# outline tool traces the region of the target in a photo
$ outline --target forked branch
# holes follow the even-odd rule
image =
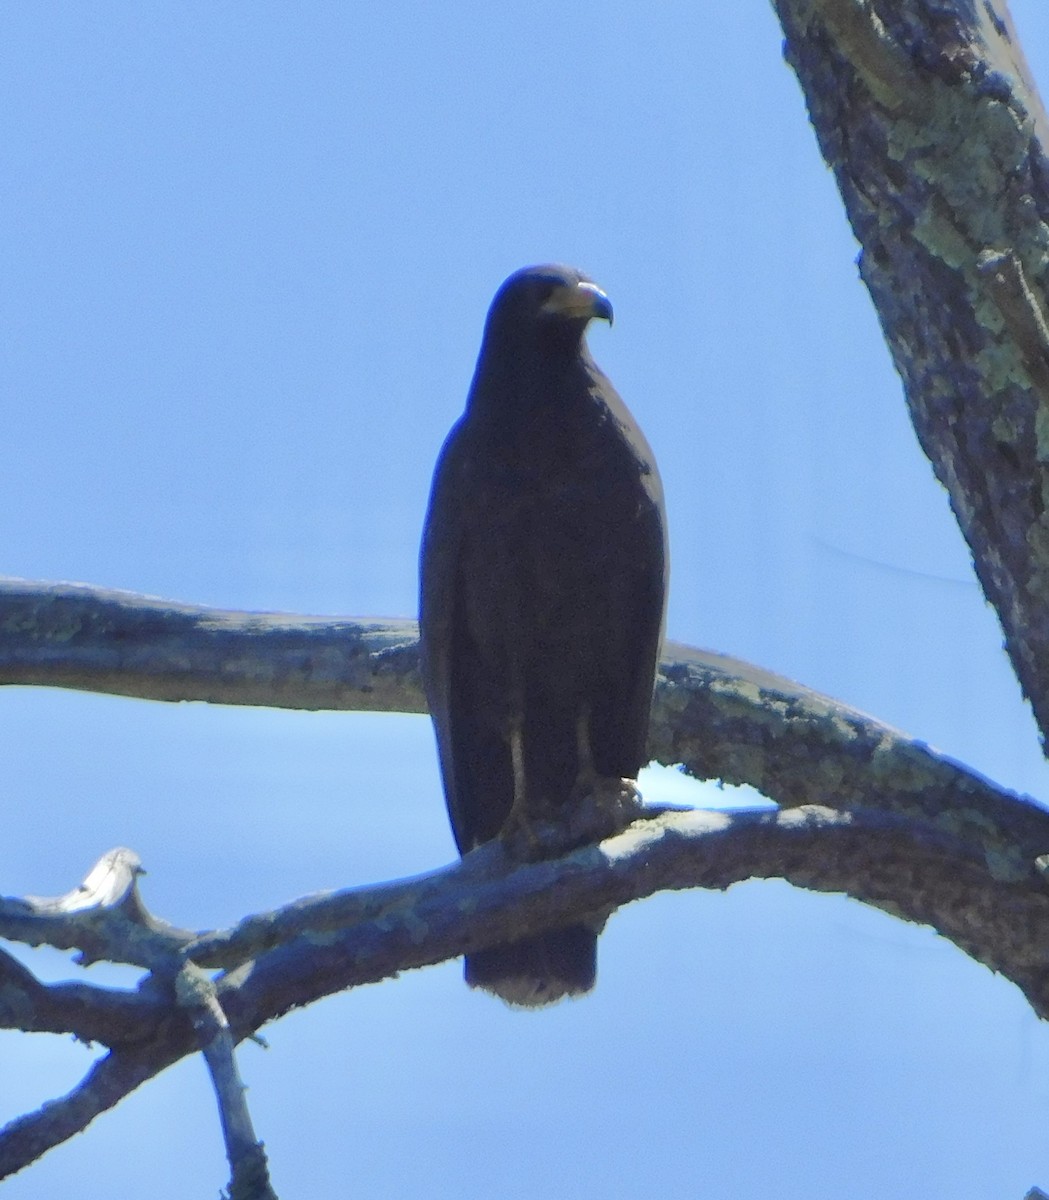
[[[226,966],[201,1002],[188,1003],[197,1023],[187,1019],[187,992],[158,969],[135,1009],[134,1038],[116,1042],[73,1092],[0,1130],[0,1179],[75,1133],[145,1080],[205,1043],[211,1051],[232,1144],[231,1163],[258,1144],[236,1101],[238,1084],[231,1047],[282,1014],[325,996],[561,923],[583,912],[606,912],[661,890],[697,887],[723,889],[749,878],[781,878],[812,890],[845,893],[903,918],[931,925],[973,957],[1013,980],[1041,1016],[1049,1015],[1049,965],[1030,948],[1049,939],[1049,891],[1037,861],[1002,863],[986,842],[894,813],[807,806],[791,810],[729,813],[673,812],[638,822],[616,837],[553,861],[515,865],[498,844],[489,844],[450,867],[402,882],[306,898],[273,913],[253,916],[234,929],[201,935],[183,947],[184,961],[200,967]],[[54,913],[39,920],[53,922],[64,944],[70,940],[66,916]],[[1036,810],[1032,818],[1041,823],[1049,846],[1049,817]],[[47,939],[40,925],[31,933],[35,945]]]

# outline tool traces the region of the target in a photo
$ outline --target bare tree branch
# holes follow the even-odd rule
[[[885,812],[841,812],[810,806],[782,812],[670,813],[632,825],[625,833],[557,860],[515,865],[495,842],[450,867],[408,881],[298,901],[272,918],[285,936],[215,981],[215,997],[228,1022],[231,1042],[238,1042],[285,1012],[330,994],[555,925],[581,913],[605,913],[657,891],[695,887],[722,889],[749,878],[782,878],[808,889],[847,894],[906,919],[931,925],[974,958],[1013,980],[1039,1015],[1049,1016],[1049,888],[1034,862],[1021,879],[1013,868],[1002,874],[983,847],[933,825]],[[145,1080],[198,1047],[198,1035],[169,988],[165,1005],[152,1009],[156,1022],[148,1036],[119,1045],[95,1065],[77,1090],[0,1130],[0,1178],[18,1169],[77,1131]],[[200,941],[191,952],[198,961],[229,957],[230,936]],[[1035,810],[1045,833],[1042,845],[1049,845],[1049,816]]]
[[[0,1181],[34,1162],[49,1150],[84,1130],[97,1115],[113,1107],[143,1083],[171,1065],[193,1049],[193,1036],[188,1021],[184,1021],[184,1030],[177,1032],[169,1025],[162,1024],[158,1033],[149,1042],[110,1052],[95,1063],[80,1084],[65,1096],[47,1103],[34,1112],[14,1120],[0,1130]]]
[[[71,1034],[84,1043],[98,1042],[110,1046],[147,1037],[153,1032],[166,1009],[165,1001],[148,993],[132,992],[78,983],[43,984],[20,962],[6,953],[0,951],[0,1028],[46,1033]]]
[[[933,926],[972,956],[1016,981],[1040,1015],[1049,1013],[1049,958],[1040,949],[1049,930],[1049,887],[1033,866],[1024,884],[996,877],[982,850],[939,830],[881,812],[838,813],[825,808],[810,807],[784,812],[676,813],[637,823],[622,835],[554,861],[514,866],[496,845],[482,848],[455,866],[412,881],[375,890],[386,902],[370,919],[322,937],[304,933],[227,976],[237,995],[226,998],[223,982],[219,990],[232,1024],[256,1024],[263,1013],[280,1013],[331,991],[368,982],[554,925],[569,915],[606,911],[661,890],[697,887],[721,889],[748,878],[780,878],[813,890],[844,893],[908,919]]]
[[[347,620],[268,613],[232,612],[77,584],[38,583],[0,579],[0,683],[60,687],[165,701],[195,700],[238,705],[265,705],[280,708],[426,712],[417,668],[417,622]]]
[[[783,807],[815,804],[846,809],[880,809],[936,826],[985,847],[988,856],[997,858],[999,872],[1027,872],[1036,857],[1046,851],[1045,812],[1031,800],[994,784],[980,774],[903,733],[841,703],[739,660],[672,644],[673,658],[664,661],[657,691],[649,748],[657,762],[682,764],[694,777],[752,786]]]
[[[221,1124],[231,1175],[229,1192],[230,1200],[277,1200],[271,1185],[265,1151],[255,1134],[246,1099],[246,1090],[237,1068],[232,1034],[210,977],[188,961],[176,977],[176,995],[181,1006],[187,1010],[200,1039],[202,1051],[211,1074],[219,1106]]]
[[[181,950],[197,936],[188,931],[178,930],[150,915],[141,902],[136,882],[142,870],[138,855],[125,847],[109,851],[92,868],[85,880],[68,894],[55,898],[0,898],[0,936],[34,946],[46,944],[61,950],[78,949],[83,964],[99,961],[117,962],[173,972],[181,965]]]
[[[417,626],[410,620],[369,621],[215,610],[82,586],[7,581],[0,585],[0,682],[69,687],[156,699],[191,699],[297,708],[426,712],[418,671]],[[656,693],[649,750],[654,760],[681,765],[696,778],[750,784],[781,805],[820,804],[847,807],[885,807],[925,819],[972,820],[1004,828],[1006,844],[1017,837],[1028,806],[1014,811],[1015,796],[900,732],[810,689],[728,656],[667,643]]]

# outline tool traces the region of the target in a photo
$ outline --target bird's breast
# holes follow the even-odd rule
[[[476,533],[487,537],[528,537],[541,534],[545,545],[571,543],[577,556],[598,551],[579,540],[580,534],[591,528],[608,529],[636,514],[639,492],[650,465],[633,453],[610,414],[585,423],[555,413],[535,416],[500,442],[489,446],[471,473]]]
[[[578,623],[578,613],[588,611],[597,631],[603,623],[599,614],[611,590],[620,587],[652,556],[650,462],[636,448],[613,413],[603,410],[579,414],[553,411],[537,415],[496,442],[486,438],[484,456],[472,461],[469,507],[461,564],[470,613],[485,613],[485,629],[515,630],[516,639],[548,645],[558,644]]]

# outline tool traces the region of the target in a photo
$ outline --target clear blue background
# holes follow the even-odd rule
[[[0,485],[0,572],[21,577],[83,581],[233,608],[391,616],[416,614],[416,546],[436,451],[465,399],[487,303],[502,277],[524,263],[561,258],[589,270],[615,301],[616,327],[594,329],[590,345],[642,423],[662,465],[673,531],[669,636],[746,658],[838,697],[940,747],[1008,786],[1049,798],[1049,773],[943,494],[921,455],[854,260],[856,249],[811,131],[768,3],[701,5],[410,3],[212,3],[12,3],[0,9],[0,365],[6,443]],[[456,962],[328,1000],[265,1030],[271,1049],[244,1046],[240,1062],[282,1197],[636,1197],[1021,1197],[1034,1182],[1049,1187],[1049,1035],[1016,991],[933,934],[841,899],[753,882],[728,892],[662,896],[617,914],[602,940],[599,989],[587,1000],[525,1015],[464,989]],[[0,851],[0,891],[60,894],[109,846],[132,845],[144,858],[146,903],[177,924],[209,928],[321,888],[363,884],[431,868],[453,858],[426,719],[177,706],[14,688],[0,692],[0,779],[7,816]],[[180,1064],[9,1184],[4,1200],[37,1200],[105,1187],[111,1196],[213,1196],[227,1176],[208,1078],[197,1059]],[[0,1036],[0,1117],[10,1117],[72,1086],[91,1056],[66,1038]],[[1014,0],[1033,69],[1049,82],[1049,11],[1040,0]],[[50,979],[71,973],[64,960],[34,952],[29,960]],[[648,779],[650,796],[681,792],[666,771]]]

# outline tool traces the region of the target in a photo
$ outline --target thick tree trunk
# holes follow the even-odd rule
[[[786,55],[801,84],[823,155],[834,171],[853,230],[861,245],[860,267],[904,387],[916,433],[949,497],[974,558],[977,574],[1004,627],[1008,652],[1044,736],[1049,730],[1049,355],[1049,313],[1044,299],[1049,276],[1049,123],[1022,56],[1004,0],[876,0],[773,0],[786,36]]]

